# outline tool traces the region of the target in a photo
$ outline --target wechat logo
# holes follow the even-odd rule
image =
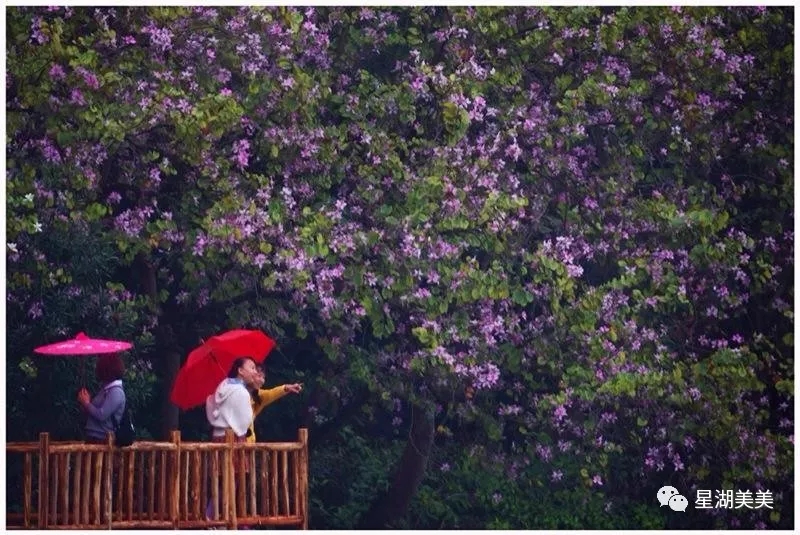
[[[657,498],[661,507],[667,505],[674,511],[679,511],[684,512],[688,506],[688,502],[687,498],[681,495],[677,489],[671,486],[664,486],[657,492]]]

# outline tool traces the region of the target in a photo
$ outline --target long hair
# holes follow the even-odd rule
[[[107,384],[115,380],[121,380],[124,374],[125,368],[122,358],[118,353],[102,354],[96,364],[95,374],[97,379],[103,384]]]

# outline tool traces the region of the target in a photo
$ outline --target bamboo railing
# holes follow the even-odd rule
[[[131,446],[120,448],[113,446],[113,435],[108,435],[106,444],[88,444],[80,442],[51,442],[48,433],[41,433],[39,443],[7,443],[7,466],[12,455],[22,455],[21,483],[8,487],[8,504],[13,502],[14,491],[21,491],[21,512],[7,512],[7,529],[173,529],[219,527],[231,529],[247,525],[293,526],[308,529],[308,429],[300,428],[297,442],[271,443],[236,443],[230,430],[224,443],[199,442],[181,442],[179,431],[173,431],[169,442],[136,442]]]

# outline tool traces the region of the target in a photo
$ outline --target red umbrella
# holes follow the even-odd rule
[[[73,339],[38,347],[34,349],[35,353],[54,356],[86,356],[109,353],[114,353],[126,350],[131,348],[132,344],[129,342],[114,340],[90,338],[85,333],[81,332]],[[81,384],[85,383],[84,361],[81,359]]]
[[[225,377],[233,363],[238,357],[249,357],[261,364],[277,343],[260,330],[232,330],[210,338],[199,347],[192,351],[176,377],[170,397],[171,401],[180,408],[185,410],[204,403],[208,395],[212,394],[219,384]]]

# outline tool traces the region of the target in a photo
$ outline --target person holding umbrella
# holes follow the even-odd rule
[[[261,364],[277,343],[260,330],[235,329],[211,337],[191,351],[175,379],[170,396],[171,402],[185,411],[199,405],[205,405],[207,419],[212,429],[211,440],[215,442],[225,442],[226,429],[232,429],[237,442],[244,442],[253,418],[250,390],[255,383],[257,374],[256,364]],[[249,469],[246,457],[240,453],[234,463],[234,471],[240,473]],[[210,498],[206,507],[206,518],[213,519],[213,503]]]
[[[114,432],[125,410],[125,395],[121,379],[124,372],[124,367],[120,353],[131,348],[133,344],[127,341],[93,338],[89,337],[83,332],[79,332],[75,338],[34,348],[35,353],[42,355],[72,357],[85,357],[93,355],[102,355],[96,366],[96,375],[103,387],[93,400],[84,386],[78,393],[78,402],[87,414],[87,421],[85,429],[86,441],[105,443],[106,431]],[[81,358],[80,375],[81,384],[85,385],[84,359]]]
[[[212,442],[225,442],[225,433],[227,429],[232,429],[238,441],[244,441],[249,427],[253,419],[253,412],[250,400],[249,388],[256,383],[258,372],[255,361],[248,356],[235,359],[225,379],[219,384],[214,393],[208,396],[206,400],[206,415],[209,423],[212,428]]]
[[[256,382],[258,375],[258,370],[254,360],[249,357],[240,357],[235,359],[226,377],[218,386],[214,393],[208,396],[206,400],[206,415],[212,430],[211,442],[225,442],[225,434],[228,429],[233,430],[237,442],[244,442],[253,420],[253,413],[249,390]],[[235,463],[234,471],[238,472],[247,471],[249,467],[245,457],[240,451]],[[206,507],[206,518],[211,519],[213,515],[213,503],[210,497]]]
[[[107,432],[114,433],[122,417],[125,408],[126,398],[122,382],[124,371],[124,366],[121,356],[117,353],[102,354],[98,359],[95,372],[97,380],[103,385],[100,391],[92,398],[85,387],[78,392],[78,402],[87,414],[87,420],[85,428],[86,442],[90,443],[105,444]]]

